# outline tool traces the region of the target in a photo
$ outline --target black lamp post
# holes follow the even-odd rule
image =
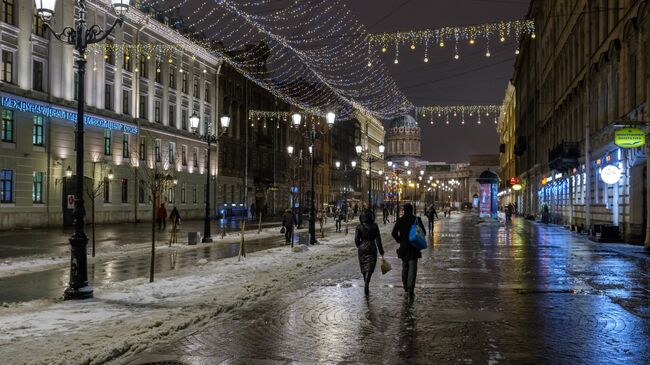
[[[372,204],[372,196],[371,192],[372,188],[372,162],[381,160],[378,158],[373,158],[372,154],[368,147],[364,150],[363,146],[357,145],[355,148],[357,155],[361,158],[363,153],[366,153],[367,157],[368,167],[368,173],[367,171],[368,179],[368,209],[372,210],[373,205]],[[385,148],[384,144],[380,144],[378,148],[379,154],[383,155]]]
[[[296,157],[294,154],[294,146],[290,145],[287,147],[287,151],[293,163],[293,171],[290,175],[291,184],[290,189],[291,202],[292,218],[292,225],[296,215],[295,209],[296,203],[296,197],[294,192],[295,178],[295,170],[297,165],[300,170],[302,170],[302,149]],[[293,249],[294,243],[294,233],[292,229],[291,236],[291,246]]]
[[[348,165],[345,165],[343,170],[341,170],[341,162],[336,160],[335,165],[337,169],[343,176],[343,180],[345,180],[346,184],[343,188],[344,202],[345,224],[346,222],[345,230],[345,234],[348,235],[348,206],[347,195],[349,190],[347,186],[348,180],[348,173],[356,167],[356,161],[351,161],[350,165],[352,169],[348,169]]]
[[[85,215],[83,195],[84,163],[84,127],[86,50],[88,45],[100,42],[106,38],[117,25],[122,25],[123,21],[122,17],[129,9],[129,0],[111,0],[115,13],[119,16],[109,29],[105,31],[98,25],[87,26],[86,17],[86,0],[77,0],[79,11],[74,27],[64,27],[60,33],[55,32],[48,22],[55,13],[56,0],[35,0],[37,13],[43,20],[45,25],[56,39],[62,42],[73,46],[77,52],[76,59],[78,77],[77,86],[78,93],[77,112],[77,120],[75,134],[76,162],[74,223],[75,232],[70,239],[71,249],[71,255],[70,276],[68,286],[64,292],[64,299],[84,299],[93,297],[93,290],[88,281],[87,268],[87,250],[88,238],[84,231],[84,221]]]
[[[221,116],[220,121],[221,129],[214,135],[210,133],[212,126],[212,122],[208,121],[203,136],[199,132],[199,125],[200,119],[195,111],[190,118],[190,124],[196,137],[201,140],[206,142],[208,145],[207,152],[206,171],[206,187],[205,198],[206,202],[205,206],[204,227],[204,232],[202,240],[203,243],[212,242],[210,222],[210,177],[211,145],[218,142],[219,138],[227,131],[230,123],[230,117],[226,116]],[[218,156],[217,157],[217,167],[218,165]]]

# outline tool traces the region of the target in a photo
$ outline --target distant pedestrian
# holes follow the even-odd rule
[[[176,206],[175,206],[170,214],[169,218],[172,223],[172,229],[170,239],[170,247],[172,243],[177,243],[177,235],[178,231],[181,221],[181,217],[179,212]]]
[[[335,224],[336,232],[341,232],[341,222],[344,218],[343,212],[340,208],[336,210],[335,215]]]
[[[291,209],[286,209],[282,217],[282,225],[284,229],[285,240],[285,244],[289,244],[291,240],[293,233],[293,227],[296,222],[296,220],[294,214],[293,214]]]
[[[403,206],[404,215],[398,218],[392,231],[392,236],[399,244],[397,251],[398,256],[402,261],[402,280],[404,289],[411,301],[414,297],[414,289],[417,271],[417,260],[422,257],[420,250],[411,244],[409,237],[410,231],[413,224],[418,224],[426,235],[426,232],[420,218],[413,215],[413,207],[409,202]]]
[[[323,235],[324,223],[324,214],[323,210],[319,210],[316,215],[316,220],[319,224],[321,235]]]
[[[439,219],[434,205],[431,205],[431,206],[427,212],[428,224],[430,232],[431,231],[433,230],[434,224],[435,219]]]
[[[167,211],[164,204],[165,203],[161,203],[160,206],[157,211],[157,216],[158,226],[159,230],[163,231],[166,229]]]
[[[369,288],[371,277],[374,271],[378,257],[377,252],[379,251],[383,259],[384,252],[381,240],[381,236],[377,225],[374,221],[374,214],[368,210],[364,210],[361,214],[360,219],[360,223],[357,227],[355,235],[355,243],[358,250],[358,255],[360,268],[364,278],[364,292],[367,297],[369,294]]]
[[[389,217],[389,212],[388,207],[385,203],[384,205],[383,203],[382,208],[383,223],[385,226],[388,221]]]

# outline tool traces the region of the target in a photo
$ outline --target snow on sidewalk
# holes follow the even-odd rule
[[[197,328],[218,315],[252,303],[257,300],[286,288],[288,284],[312,275],[324,268],[356,256],[352,231],[348,236],[333,234],[321,240],[321,245],[311,246],[300,252],[293,252],[288,246],[251,253],[246,259],[229,258],[211,262],[199,262],[194,266],[160,275],[153,284],[142,278],[95,287],[95,299],[81,301],[37,301],[0,308],[0,356],[6,364],[97,364],[110,362],[145,349],[188,327]],[[382,226],[382,231],[389,229]]]

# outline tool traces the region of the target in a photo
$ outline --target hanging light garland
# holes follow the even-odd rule
[[[468,117],[476,120],[477,124],[481,124],[482,120],[493,118],[495,124],[497,123],[502,107],[501,105],[481,104],[476,105],[444,105],[424,106],[416,107],[415,109],[418,117],[426,118],[429,117],[430,123],[432,126],[436,120],[444,118],[445,124],[450,124],[450,117],[452,117],[460,120],[460,124],[464,125]]]
[[[460,43],[467,43],[470,47],[479,42],[484,42],[486,49],[485,57],[491,57],[490,44],[498,43],[493,38],[502,43],[509,39],[514,39],[518,42],[515,54],[519,54],[519,39],[526,34],[535,39],[535,23],[531,20],[514,20],[494,23],[433,29],[374,34],[370,34],[367,38],[368,59],[371,59],[371,50],[378,49],[383,53],[394,51],[395,57],[392,63],[399,64],[400,47],[408,48],[412,51],[422,48],[424,52],[423,62],[429,62],[429,47],[434,44],[441,48],[447,47],[448,44],[452,44],[454,49],[454,59],[460,59],[459,47]],[[369,67],[373,64],[369,61]]]
[[[283,2],[284,6],[278,6],[278,0],[237,1],[227,0],[212,1],[166,0],[141,0],[141,7],[164,8],[162,12],[172,18],[181,16],[184,34],[203,39],[208,49],[253,82],[300,109],[321,111],[334,106],[342,117],[349,116],[356,109],[380,118],[391,118],[405,113],[413,108],[375,52],[366,53],[366,31],[362,24],[354,17],[342,0],[325,2],[318,0],[296,0]],[[209,47],[215,42],[222,44],[221,48]],[[367,62],[377,67],[360,67]],[[250,48],[250,44],[262,45]]]

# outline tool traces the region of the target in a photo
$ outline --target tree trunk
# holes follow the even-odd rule
[[[95,245],[96,241],[95,228],[95,198],[91,198],[92,212],[92,257],[95,257]]]

